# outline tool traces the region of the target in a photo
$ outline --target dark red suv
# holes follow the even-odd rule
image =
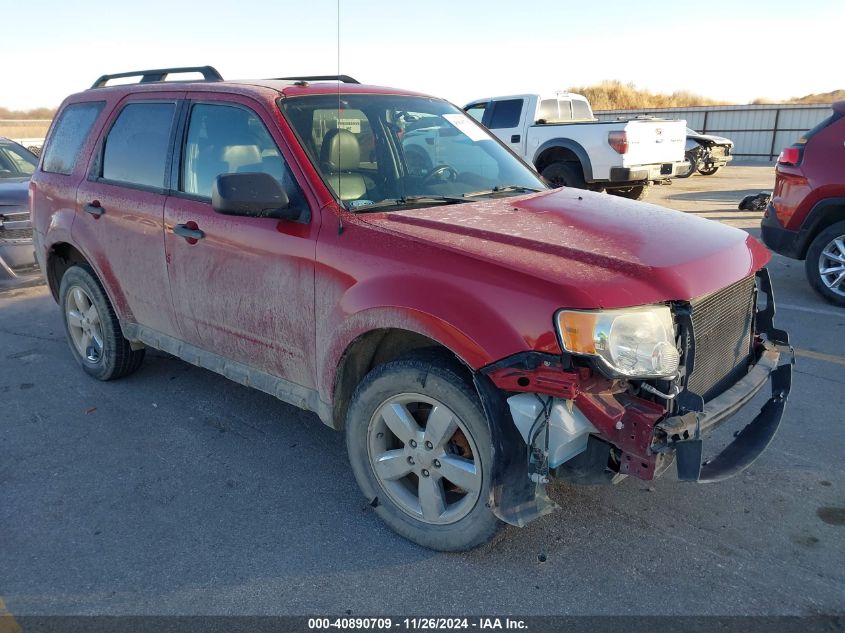
[[[519,526],[555,508],[543,489],[551,476],[578,483],[616,482],[628,475],[650,480],[675,463],[681,481],[716,481],[741,471],[765,449],[780,424],[792,378],[787,334],[775,328],[767,249],[741,230],[662,208],[575,189],[548,190],[536,173],[462,110],[440,99],[400,90],[361,85],[346,77],[226,82],[211,67],[141,71],[139,84],[109,87],[110,75],[62,103],[29,190],[38,258],[63,315],[71,352],[85,372],[102,381],[126,376],[139,367],[148,345],[309,410],[333,428],[345,430],[351,468],[370,505],[397,532],[428,547],[451,550],[472,547],[490,538],[502,521]],[[769,386],[764,405],[724,451],[703,465],[702,439]],[[165,81],[185,69],[201,72],[204,81]],[[409,159],[410,147],[430,153],[428,167]],[[420,142],[419,128],[441,138],[440,144]],[[313,472],[314,490],[334,483]]]
[[[762,222],[762,239],[770,249],[788,257],[805,260],[805,270],[811,286],[831,303],[845,307],[845,100],[833,104],[833,113],[790,147],[783,150],[777,162],[775,188]]]

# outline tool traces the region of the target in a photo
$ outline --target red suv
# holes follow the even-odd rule
[[[834,113],[781,153],[776,168],[776,181],[772,197],[762,221],[762,239],[770,249],[788,257],[805,260],[805,270],[811,286],[831,303],[845,307],[845,100],[832,104]]]
[[[740,472],[765,449],[780,423],[792,380],[787,334],[775,328],[767,249],[740,230],[682,213],[575,189],[549,190],[534,171],[467,114],[443,100],[400,90],[363,86],[345,76],[226,82],[210,67],[140,71],[141,83],[109,87],[110,75],[62,103],[29,190],[38,258],[65,322],[71,352],[85,372],[102,381],[126,376],[138,368],[148,345],[314,412],[329,426],[345,430],[352,471],[371,506],[398,533],[430,548],[466,549],[488,540],[503,521],[520,526],[556,507],[543,490],[551,476],[579,483],[615,482],[627,475],[650,480],[675,463],[681,481],[714,481]],[[722,453],[703,464],[702,437],[731,417],[769,384],[763,407]],[[430,168],[418,169],[405,151],[420,126],[436,126],[450,140],[449,163],[435,155]],[[167,81],[168,76],[189,70],[203,73],[203,81]]]

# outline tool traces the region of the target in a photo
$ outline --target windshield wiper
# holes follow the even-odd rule
[[[448,204],[463,203],[470,202],[463,197],[432,195],[414,195],[391,199],[386,199],[379,202],[357,206],[347,206],[348,210],[355,212],[364,212],[379,208],[430,203],[439,203]]]
[[[536,193],[544,190],[516,185],[502,185],[494,187],[491,189],[462,194],[466,198],[471,198],[486,195],[490,195],[502,193]]]

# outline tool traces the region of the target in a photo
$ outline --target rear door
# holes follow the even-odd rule
[[[76,200],[77,210],[72,232],[75,242],[85,245],[123,318],[171,336],[179,336],[173,310],[165,260],[163,228],[164,205],[169,184],[169,160],[177,109],[184,93],[163,92],[153,94],[131,95],[117,105],[106,124],[89,166],[88,177],[78,186]]]
[[[684,154],[686,142],[686,121],[634,120],[628,122],[625,127],[629,146],[629,151],[623,156],[624,166],[677,162],[684,160]]]
[[[306,387],[314,387],[316,377],[314,295],[315,253],[320,214],[313,213],[303,190],[301,173],[291,170],[291,160],[275,121],[266,117],[265,109],[244,96],[191,94],[178,146],[179,160],[174,166],[174,191],[167,202],[165,212],[165,245],[174,304],[184,339],[195,346]],[[287,191],[291,205],[302,210],[299,222],[274,219],[230,216],[215,213],[211,205],[211,191],[216,175],[237,172],[266,172],[276,177]],[[187,238],[173,232],[183,227],[202,232],[199,239]]]

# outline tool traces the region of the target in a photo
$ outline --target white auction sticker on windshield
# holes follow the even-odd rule
[[[361,120],[352,118],[339,118],[337,121],[337,126],[338,128],[347,130],[355,134],[361,134]]]
[[[480,141],[489,139],[488,135],[480,128],[468,117],[461,114],[451,113],[442,115],[444,119],[450,123],[473,141]]]

